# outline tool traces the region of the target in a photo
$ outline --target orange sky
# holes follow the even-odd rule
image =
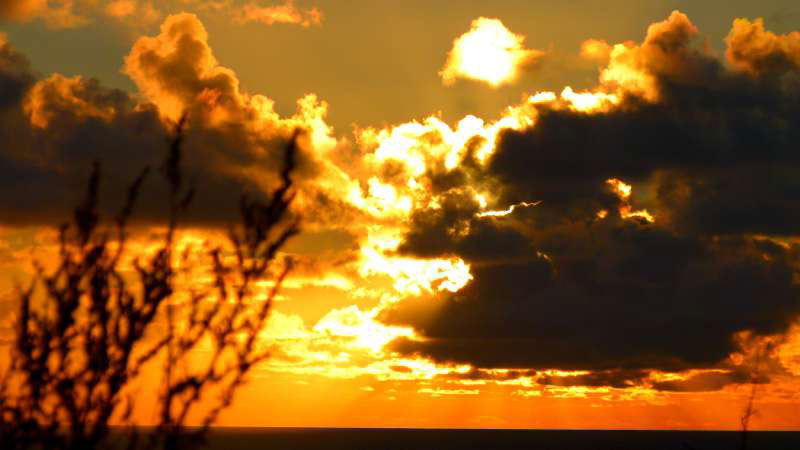
[[[672,2],[650,2],[652,8],[636,9],[624,36],[603,25],[584,32],[592,18],[556,9],[548,19],[515,3],[459,9],[469,20],[443,19],[442,29],[421,35],[400,25],[382,33],[364,26],[357,48],[335,2],[186,2],[178,7],[140,0],[108,2],[11,2],[0,10],[8,30],[0,38],[0,117],[9,125],[0,130],[0,175],[5,193],[0,196],[0,333],[11,331],[15,283],[31,279],[34,260],[50,264],[56,251],[54,224],[64,219],[94,158],[109,166],[106,207],[120,197],[129,174],[156,158],[170,124],[189,111],[187,146],[199,196],[176,246],[200,256],[204,241],[221,242],[238,191],[269,192],[276,184],[280,149],[295,128],[304,129],[293,212],[301,216],[303,231],[283,251],[297,261],[259,342],[274,355],[257,369],[219,424],[241,426],[628,429],[736,429],[756,382],[754,429],[800,430],[799,248],[791,223],[800,216],[795,180],[800,168],[795,156],[800,81],[800,20],[787,1],[784,9],[714,15],[708,10],[674,12]],[[62,33],[98,39],[98,56],[122,48],[114,61],[97,62],[100,74],[75,70],[86,55],[78,53],[59,70],[35,41]],[[148,192],[131,246],[134,254],[152,249],[152,237],[163,230],[156,189]],[[376,80],[368,87],[357,87],[355,54],[367,73],[374,53]],[[211,282],[201,262],[178,281],[183,287]],[[272,91],[254,81],[265,64],[276,73]],[[155,419],[144,394],[135,418],[145,424]],[[570,37],[543,37],[560,20]],[[398,23],[420,24],[404,9],[396,12]],[[392,10],[363,6],[365,12],[384,19]],[[138,392],[156,392],[147,373]],[[253,37],[230,42],[225,29]],[[447,14],[431,5],[427,21]],[[286,92],[298,93],[291,111]],[[331,66],[314,70],[317,57]]]

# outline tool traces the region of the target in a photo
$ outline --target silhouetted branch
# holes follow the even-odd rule
[[[170,450],[201,439],[222,411],[231,405],[235,391],[244,383],[251,368],[269,356],[258,348],[258,334],[264,329],[273,300],[292,264],[276,261],[280,248],[299,231],[297,220],[286,218],[293,196],[291,175],[295,166],[297,132],[287,147],[280,185],[266,204],[241,197],[242,224],[228,232],[234,258],[227,258],[222,247],[208,249],[206,253],[215,283],[207,289],[176,285],[174,241],[179,215],[189,207],[195,190],[184,186],[180,154],[187,121],[185,115],[178,123],[161,171],[170,189],[169,224],[163,240],[151,256],[133,255],[133,276],[126,275],[120,265],[127,252],[127,229],[148,170],[144,169],[128,188],[127,196],[115,220],[114,239],[100,225],[98,202],[101,171],[96,163],[89,178],[85,200],[74,211],[73,223],[60,227],[57,266],[50,272],[37,263],[34,280],[27,288],[17,288],[18,309],[10,366],[0,377],[0,443],[6,448],[96,449],[108,437],[110,420],[131,421],[135,400],[125,389],[143,372],[145,364],[163,355],[163,391],[160,397],[160,423],[150,443]],[[206,366],[194,372],[178,371],[197,351],[202,342],[211,342],[212,350]],[[185,425],[202,400],[206,409],[200,429],[187,434]],[[166,318],[167,335],[154,341],[145,337]],[[274,280],[264,300],[257,303],[258,280]],[[189,298],[182,304],[175,294],[178,289]],[[139,444],[137,433],[128,441],[131,449]],[[216,399],[208,400],[209,390],[217,393]]]
[[[751,375],[751,390],[746,403],[745,409],[740,419],[741,429],[740,450],[747,450],[749,437],[749,426],[751,418],[756,412],[754,404],[757,397],[759,378],[762,362],[772,347],[770,342],[763,346],[758,343],[755,366]]]

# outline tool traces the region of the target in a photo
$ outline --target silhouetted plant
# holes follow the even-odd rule
[[[132,393],[126,391],[150,361],[163,360],[162,389],[159,399],[158,426],[149,439],[148,447],[181,448],[199,441],[230,402],[252,368],[269,354],[257,344],[258,333],[264,329],[272,302],[290,267],[290,261],[279,261],[278,252],[298,230],[298,220],[289,218],[288,209],[293,199],[291,175],[295,165],[297,132],[288,144],[280,184],[267,203],[241,196],[241,224],[228,230],[230,249],[208,245],[203,251],[211,268],[213,283],[206,287],[176,286],[179,262],[189,259],[189,252],[176,256],[175,240],[179,216],[191,203],[194,191],[184,185],[181,168],[181,149],[187,120],[181,119],[161,171],[169,186],[169,218],[166,230],[153,255],[128,255],[129,223],[148,171],[144,170],[130,186],[124,203],[112,226],[101,226],[98,198],[101,171],[96,163],[90,176],[85,200],[75,209],[72,223],[60,227],[56,269],[48,270],[36,263],[36,276],[28,286],[18,288],[18,306],[9,367],[0,376],[0,442],[4,448],[88,449],[100,446],[108,439],[110,419],[130,422],[135,402]],[[182,369],[201,347],[209,356],[199,370]],[[191,414],[199,410],[201,426],[190,431],[185,427]],[[122,266],[124,258],[132,258],[134,275],[125,274]],[[140,440],[132,434],[127,446],[135,448]],[[271,280],[271,288],[259,288],[258,281]],[[156,340],[147,337],[163,328],[163,336]],[[262,302],[257,299],[259,289],[268,289]]]
[[[750,376],[750,390],[744,410],[740,419],[741,429],[739,450],[747,450],[750,436],[750,421],[756,413],[755,406],[755,402],[757,397],[762,368],[761,367],[768,354],[772,352],[774,345],[768,341],[765,345],[758,345],[754,367]]]

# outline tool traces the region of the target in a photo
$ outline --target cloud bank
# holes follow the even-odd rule
[[[411,326],[420,331],[421,339],[400,338],[392,344],[397,351],[488,368],[557,368],[567,370],[652,369],[670,371],[716,367],[738,348],[732,336],[745,329],[764,336],[784,333],[800,312],[797,278],[798,248],[788,236],[795,236],[800,206],[796,180],[800,174],[796,150],[800,137],[794,124],[800,121],[798,67],[792,63],[795,34],[780,36],[766,34],[758,22],[736,21],[727,41],[729,62],[722,62],[694,43],[699,32],[684,14],[675,12],[666,20],[650,26],[642,43],[593,44],[587,56],[604,58],[595,95],[614,95],[614,101],[593,112],[560,105],[555,94],[531,96],[537,106],[533,126],[504,129],[485,165],[468,158],[433,186],[442,192],[438,207],[416,210],[398,251],[421,257],[457,256],[470,265],[474,280],[439,304],[409,298],[383,313],[386,323]],[[481,200],[467,188],[483,186],[483,192],[493,192],[499,209],[522,202],[539,202],[535,207],[518,209],[495,217],[484,216]]]
[[[273,109],[273,102],[265,96],[243,93],[234,72],[219,65],[208,45],[206,29],[193,14],[168,16],[156,37],[140,37],[127,57],[124,69],[140,87],[143,99],[136,98],[125,92],[104,87],[97,80],[56,74],[38,80],[25,57],[15,51],[4,39],[1,43],[0,83],[3,87],[0,114],[3,118],[0,140],[5,143],[0,154],[0,176],[8,185],[0,199],[0,204],[8,213],[3,221],[22,223],[49,223],[67,215],[82,189],[78,180],[83,179],[92,160],[102,161],[106,208],[118,204],[127,185],[144,166],[158,167],[176,119],[186,111],[190,118],[186,149],[188,179],[202,180],[192,220],[203,222],[235,217],[236,197],[246,190],[257,196],[268,192],[280,165],[282,148],[295,128],[303,128],[308,134],[301,157],[300,179],[310,179],[325,171],[319,154],[337,145],[323,119],[326,106],[310,95],[299,102],[297,115],[281,119]],[[146,218],[159,219],[164,207],[157,181],[148,187],[142,213]]]

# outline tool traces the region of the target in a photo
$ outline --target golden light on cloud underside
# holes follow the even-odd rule
[[[404,337],[415,340],[420,339],[411,328],[384,325],[376,318],[386,304],[382,304],[368,310],[363,310],[356,305],[332,310],[318,321],[313,327],[308,327],[299,316],[283,314],[279,311],[274,312],[270,318],[268,326],[260,335],[260,341],[263,345],[275,348],[276,354],[268,363],[268,370],[304,376],[313,375],[336,379],[353,379],[358,377],[369,376],[379,381],[393,380],[398,381],[412,381],[431,380],[439,376],[454,373],[466,373],[474,369],[470,366],[438,363],[422,357],[403,357],[386,350],[386,345],[397,337]]]
[[[355,305],[346,308],[333,310],[320,320],[314,327],[314,331],[335,336],[352,337],[354,347],[367,349],[379,353],[387,343],[399,337],[415,337],[413,329],[406,327],[387,326],[375,320],[379,307],[369,311],[362,311]]]
[[[620,215],[623,219],[636,218],[643,220],[649,223],[655,223],[655,217],[645,209],[639,210],[633,210],[633,209],[629,202],[633,190],[632,186],[618,179],[610,179],[605,182],[611,187],[613,192],[617,194],[623,203],[619,208]],[[605,218],[607,214],[607,211],[603,210],[598,212],[597,217],[601,219]]]
[[[608,112],[621,103],[621,95],[614,93],[607,93],[602,90],[588,91],[575,91],[572,87],[566,86],[560,94],[548,91],[538,92],[528,97],[527,102],[530,105],[545,105],[555,109],[562,109],[590,114]]]
[[[505,130],[522,130],[536,126],[540,108],[564,109],[589,114],[600,114],[615,108],[620,102],[620,96],[602,91],[576,91],[567,86],[561,93],[541,92],[531,95],[519,105],[508,107],[496,121],[490,123],[470,114],[452,126],[435,116],[380,129],[370,128],[357,130],[356,134],[368,175],[359,182],[350,183],[346,197],[347,203],[380,222],[382,226],[368,227],[366,236],[361,242],[358,269],[361,276],[382,275],[391,277],[395,291],[406,294],[418,295],[425,292],[447,291],[455,293],[472,280],[469,264],[459,258],[424,259],[396,254],[408,226],[408,218],[417,211],[441,209],[442,198],[430,189],[430,173],[443,170],[447,173],[458,168],[467,157],[472,157],[481,165],[486,165],[496,151],[498,135]],[[488,193],[476,188],[465,188],[480,208],[477,218],[504,217],[521,208],[536,206],[538,202],[524,202],[513,205],[497,205]],[[455,227],[451,231],[457,235],[465,234],[469,229]],[[394,174],[387,178],[380,175],[388,172]]]
[[[610,179],[606,181],[611,187],[614,192],[623,200],[627,200],[630,198],[632,191],[632,186],[618,179]]]
[[[633,218],[638,218],[643,220],[649,223],[654,223],[655,219],[653,215],[649,213],[646,209],[633,211],[630,206],[624,206],[620,208],[620,214],[624,219]]]
[[[481,17],[472,22],[470,31],[457,38],[449,55],[445,66],[440,74],[445,85],[453,84],[457,78],[463,78],[486,82],[494,88],[516,81],[521,70],[543,55],[541,51],[525,49],[523,45],[524,37],[514,33],[507,29],[500,20]]]
[[[512,205],[505,210],[489,211],[482,212],[475,215],[480,218],[487,217],[504,217],[509,215],[514,212],[517,208],[522,207],[526,208],[536,206],[541,202],[523,202],[516,204]]]
[[[575,92],[572,88],[568,86],[561,92],[561,98],[569,102],[570,108],[576,111],[585,112],[596,112],[607,111],[612,107],[620,104],[620,99],[618,95],[599,92]]]
[[[362,260],[360,269],[362,276],[377,275],[388,275],[394,282],[394,289],[400,293],[418,295],[424,292],[445,291],[456,292],[463,288],[473,277],[470,272],[470,266],[460,258],[423,259],[389,255],[375,248],[362,248]]]
[[[113,118],[116,112],[113,106],[100,106],[83,98],[85,93],[84,79],[80,76],[68,77],[56,73],[47,78],[36,83],[27,94],[23,103],[23,109],[32,125],[39,128],[46,129],[53,118],[62,110],[75,111],[75,114],[82,118],[91,118],[103,120],[107,122]]]
[[[430,395],[434,397],[447,396],[460,396],[477,395],[481,392],[476,389],[454,389],[432,388],[422,388],[417,391],[417,393]]]
[[[508,108],[500,119],[494,122],[487,122],[473,115],[467,115],[452,127],[437,116],[430,116],[421,121],[413,121],[381,129],[367,128],[358,131],[357,138],[362,147],[369,149],[365,159],[369,164],[378,167],[389,162],[400,162],[410,176],[422,180],[431,162],[441,162],[448,171],[456,168],[467,154],[467,146],[475,145],[474,157],[483,165],[495,151],[495,142],[499,133],[508,129],[520,129],[533,124],[535,110],[525,110],[524,106]]]

